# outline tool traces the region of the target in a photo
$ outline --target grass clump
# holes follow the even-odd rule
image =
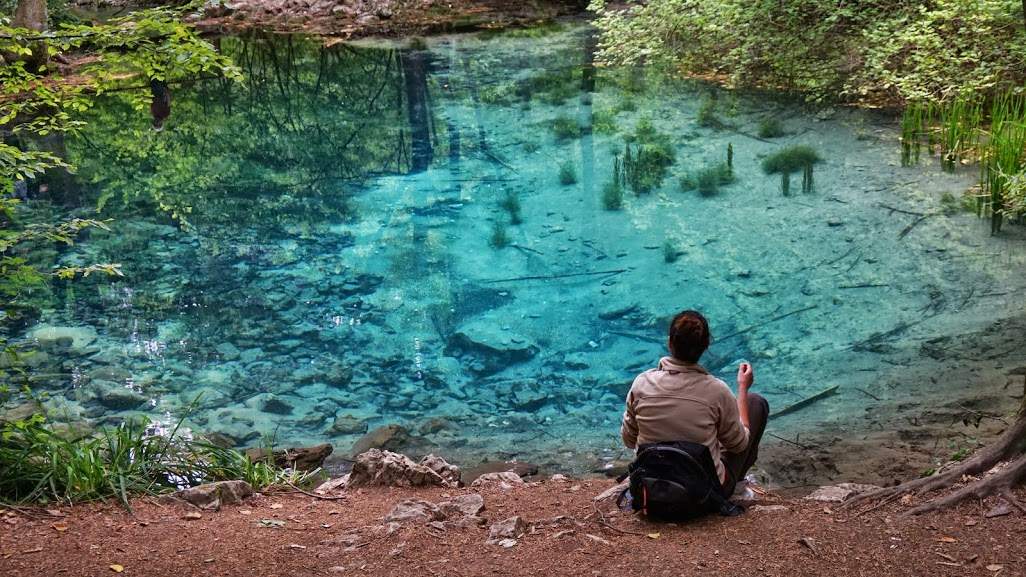
[[[677,261],[682,254],[675,243],[670,239],[665,239],[662,249],[664,261],[669,264]]]
[[[560,184],[566,186],[574,184],[578,181],[577,176],[576,168],[573,162],[568,160],[561,164],[559,171],[559,180]]]
[[[648,118],[641,118],[638,123],[633,134],[627,138],[622,159],[618,156],[614,159],[614,178],[624,187],[628,187],[637,194],[649,192],[661,185],[670,167],[675,161],[675,152],[668,135],[659,132]]]
[[[718,193],[721,186],[727,186],[737,181],[733,168],[733,145],[728,143],[726,161],[706,166],[691,174],[686,175],[680,179],[680,187],[683,192],[697,189],[702,196],[712,196]]]
[[[699,110],[697,116],[697,121],[700,126],[717,130],[723,128],[724,124],[717,114],[716,109],[716,101],[711,97],[706,97]]]
[[[506,225],[499,221],[495,221],[493,225],[492,234],[489,240],[489,244],[492,248],[501,249],[506,247],[512,242],[508,234]]]
[[[181,421],[166,435],[155,434],[146,418],[128,420],[116,427],[102,429],[93,435],[72,437],[58,434],[41,414],[25,419],[0,424],[0,499],[6,502],[29,503],[72,503],[115,498],[127,507],[130,496],[160,493],[219,480],[245,480],[258,489],[276,485],[298,484],[305,481],[309,475],[276,468],[269,464],[251,461],[244,453],[209,443],[185,438],[178,434]]]
[[[501,208],[508,212],[511,224],[518,225],[523,222],[522,213],[522,207],[517,194],[513,191],[509,191],[500,203]]]
[[[602,199],[603,206],[605,210],[614,211],[622,209],[624,196],[623,192],[623,188],[620,182],[616,178],[606,184],[603,188]]]
[[[784,195],[788,195],[790,191],[790,175],[795,172],[803,171],[802,193],[810,193],[813,188],[813,166],[823,160],[813,148],[805,145],[797,145],[785,148],[763,159],[762,168],[766,174],[781,174],[781,190]]]
[[[525,141],[522,145],[523,150],[528,153],[534,154],[540,150],[540,144],[535,141]]]
[[[598,110],[593,113],[592,120],[592,132],[599,134],[614,134],[618,131],[618,127],[615,121],[615,110]]]
[[[550,128],[557,142],[566,142],[581,137],[581,128],[579,124],[576,120],[564,115],[557,117],[550,122]]]
[[[758,129],[758,136],[767,139],[780,137],[785,135],[786,133],[781,122],[776,117],[769,117],[760,121]]]

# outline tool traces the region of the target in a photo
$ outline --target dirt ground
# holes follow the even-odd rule
[[[613,484],[612,480],[550,480],[504,490],[497,487],[483,489],[485,526],[434,528],[422,522],[407,522],[389,533],[382,519],[397,502],[410,497],[436,502],[473,490],[363,488],[331,502],[297,494],[258,495],[217,512],[200,512],[191,506],[158,504],[154,499],[135,500],[132,514],[114,504],[82,506],[28,516],[10,510],[0,515],[0,576],[101,576],[119,573],[151,577],[207,575],[236,576],[393,575],[407,577],[423,575],[582,575],[867,576],[907,576],[1026,575],[1026,517],[1016,511],[1000,517],[984,516],[1002,502],[968,503],[950,511],[904,520],[897,516],[913,503],[895,503],[879,508],[839,509],[834,505],[767,496],[762,504],[784,505],[785,511],[752,510],[738,518],[712,517],[681,525],[650,523],[605,505],[599,509],[592,498]],[[528,532],[509,548],[487,542],[490,523],[519,514],[528,524]]]

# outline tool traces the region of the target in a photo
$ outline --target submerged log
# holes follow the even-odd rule
[[[785,407],[778,411],[770,413],[769,420],[795,412],[808,406],[818,401],[833,395],[838,391],[840,385],[834,385],[815,394]]]

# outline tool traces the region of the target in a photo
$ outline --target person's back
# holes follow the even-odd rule
[[[725,383],[709,374],[698,362],[710,343],[708,324],[703,316],[695,311],[684,311],[676,316],[670,326],[668,345],[671,355],[660,360],[658,367],[644,372],[635,379],[626,399],[626,410],[622,421],[621,435],[626,446],[633,449],[649,444],[685,441],[701,444],[708,448],[714,462],[724,496],[729,497],[738,481],[742,479],[757,458],[758,447],[768,416],[768,405],[763,397],[747,392],[753,381],[751,365],[743,362],[738,371],[738,398],[734,397]]]

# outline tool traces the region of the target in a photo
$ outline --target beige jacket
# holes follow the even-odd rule
[[[657,442],[686,441],[701,443],[709,448],[721,481],[725,481],[725,471],[721,459],[723,452],[737,453],[744,450],[748,442],[748,430],[741,423],[736,398],[724,382],[712,376],[698,364],[683,363],[671,357],[662,357],[657,368],[643,372],[635,379],[626,399],[626,410],[623,416],[621,434],[626,447],[633,449],[642,444]]]

